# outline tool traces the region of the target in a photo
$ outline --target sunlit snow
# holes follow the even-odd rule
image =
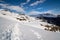
[[[45,22],[42,22],[38,20],[34,19],[36,18],[30,17],[28,16],[29,19],[24,18],[27,20],[21,21],[16,19],[16,16],[18,18],[20,17],[16,14],[17,15],[12,14],[14,15],[10,14],[6,15],[8,14],[5,15],[4,13],[4,16],[0,10],[0,40],[60,40],[60,32],[53,32],[44,30],[45,27],[40,24],[47,25],[45,24],[52,25]],[[28,15],[24,16],[25,17]],[[8,13],[9,13],[9,12],[8,11]],[[23,17],[23,16],[22,15],[22,17]]]

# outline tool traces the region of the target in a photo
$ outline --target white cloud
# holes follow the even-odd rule
[[[2,8],[8,8],[6,9],[14,10],[18,12],[25,12],[23,8],[18,6],[14,6],[6,4],[0,4],[1,7],[2,5]]]
[[[30,0],[26,0],[26,2],[22,3],[21,2],[21,6],[22,6],[30,2]]]
[[[33,15],[45,13],[52,13],[53,15],[54,11],[55,10],[50,10],[42,12],[37,11],[33,11],[29,12],[29,15]]]
[[[42,8],[36,8],[39,9],[44,9]]]
[[[29,5],[32,6],[37,5],[39,2],[40,1],[37,1],[35,2]]]
[[[27,3],[31,1],[29,0],[27,0]]]
[[[32,11],[28,13],[30,14],[28,15],[32,15],[41,14],[43,12],[36,11]]]
[[[18,6],[9,6],[8,9],[12,10],[16,10],[18,12],[25,12],[24,9]]]
[[[47,10],[49,11],[45,11],[44,13],[53,13],[54,10]]]
[[[0,2],[3,2],[3,0],[0,0]]]
[[[41,0],[37,1],[29,5],[32,6],[37,5],[37,4],[45,2],[45,0]]]
[[[49,13],[56,14],[60,14],[60,11],[56,11],[59,9],[55,9],[53,10],[49,10],[43,13]]]
[[[5,9],[0,9],[0,11],[3,10]]]
[[[27,3],[21,3],[21,6],[25,5]]]
[[[0,4],[1,7],[2,5],[2,8],[5,8],[9,5],[7,4]]]

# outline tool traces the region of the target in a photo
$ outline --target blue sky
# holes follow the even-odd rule
[[[30,13],[36,13],[34,12],[39,13],[48,13],[46,12],[50,13],[54,13],[59,14],[60,12],[60,0],[0,0],[0,9],[9,9],[10,11],[19,12],[17,13],[23,12],[27,14]]]

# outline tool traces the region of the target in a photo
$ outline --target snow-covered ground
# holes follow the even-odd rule
[[[0,40],[60,40],[60,32],[51,32],[51,31],[46,31],[46,30],[44,30],[45,27],[40,24],[46,25],[46,24],[51,25],[51,24],[48,24],[49,23],[43,22],[39,20],[36,20],[35,18],[31,17],[28,16],[29,19],[26,20],[26,21],[20,21],[20,20],[18,20],[16,18],[19,18],[19,15],[17,14],[16,15],[14,14],[14,17],[13,14],[4,15],[0,12]],[[27,15],[23,17],[26,17]],[[5,12],[4,12],[5,13]],[[21,15],[20,16],[21,16]],[[26,18],[25,19],[26,19]]]

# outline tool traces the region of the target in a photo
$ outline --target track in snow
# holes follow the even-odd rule
[[[47,31],[37,28],[27,25],[25,25],[15,21],[9,20],[2,18],[0,18],[0,40],[60,40],[60,33],[58,33]]]

